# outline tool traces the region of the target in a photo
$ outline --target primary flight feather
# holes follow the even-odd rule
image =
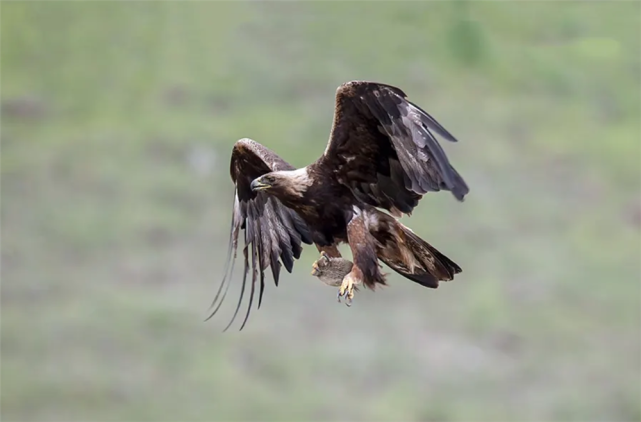
[[[339,296],[351,303],[355,287],[362,284],[372,289],[378,284],[386,284],[380,268],[379,260],[403,276],[426,287],[437,288],[439,281],[452,280],[461,268],[394,218],[411,213],[425,193],[443,190],[450,191],[460,202],[469,191],[468,186],[451,164],[434,135],[456,143],[455,138],[430,115],[408,99],[399,88],[374,82],[350,81],[337,88],[333,126],[325,152],[318,160],[298,170],[272,151],[251,139],[241,139],[233,146],[230,171],[235,191],[227,265],[225,275],[212,305],[214,309],[210,317],[218,311],[230,285],[239,239],[242,231],[244,270],[241,292],[234,315],[227,328],[237,316],[245,293],[250,295],[241,330],[247,322],[258,287],[258,308],[263,298],[265,271],[269,268],[277,286],[282,265],[290,274],[304,244],[315,244],[321,255],[312,272],[328,284],[339,286]],[[343,241],[350,245],[354,262],[346,266],[337,247]],[[246,284],[251,271],[251,282],[247,293]]]

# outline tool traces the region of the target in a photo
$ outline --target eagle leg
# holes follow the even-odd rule
[[[316,245],[316,246],[318,250],[321,254],[321,256],[325,255],[332,258],[339,258],[342,256],[336,244],[332,244],[334,245],[326,246],[320,246]]]
[[[384,284],[384,280],[379,268],[378,259],[374,240],[370,233],[362,210],[355,208],[355,213],[347,225],[347,239],[351,249],[354,263],[350,271],[344,277],[339,288],[338,297],[339,303],[342,296],[346,300],[346,304],[350,306],[354,296],[354,291],[357,290],[357,286],[363,284],[370,288],[374,288],[375,284],[379,283]]]

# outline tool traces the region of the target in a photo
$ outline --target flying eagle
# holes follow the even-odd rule
[[[282,265],[291,274],[295,259],[299,259],[303,244],[314,244],[321,253],[312,273],[319,276],[322,267],[334,260],[344,261],[337,247],[342,241],[349,244],[353,258],[336,283],[326,283],[340,285],[337,298],[343,297],[350,305],[356,286],[363,285],[371,289],[385,284],[379,260],[401,275],[425,287],[437,288],[440,281],[452,280],[461,268],[394,218],[410,214],[425,193],[448,190],[461,202],[469,190],[464,180],[453,167],[434,135],[456,143],[455,138],[430,115],[408,99],[404,91],[392,86],[374,82],[352,81],[341,85],[336,91],[334,121],[327,146],[320,159],[298,170],[266,147],[248,138],[238,140],[232,149],[230,171],[235,187],[232,221],[226,269],[224,277],[212,306],[218,304],[208,319],[220,308],[229,287],[237,251],[239,234],[243,232],[244,273],[240,297],[233,317],[226,329],[232,324],[241,306],[248,276],[251,271],[249,302],[241,329],[246,325],[259,282],[258,309],[262,300],[265,283],[265,271],[269,268],[277,286]]]

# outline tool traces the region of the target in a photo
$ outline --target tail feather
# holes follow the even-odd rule
[[[431,288],[437,288],[440,281],[448,281],[453,279],[455,275],[462,271],[459,266],[431,245],[422,239],[405,226],[390,216],[379,211],[376,217],[376,224],[370,226],[370,231],[377,241],[377,257],[397,273],[421,285]]]

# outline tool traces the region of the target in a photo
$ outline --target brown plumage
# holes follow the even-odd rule
[[[349,243],[355,263],[343,280],[338,294],[351,300],[354,286],[361,283],[372,289],[378,284],[386,284],[380,269],[379,259],[402,276],[427,287],[436,288],[440,280],[450,280],[462,269],[383,210],[397,217],[412,212],[425,193],[448,190],[461,202],[469,190],[463,179],[452,166],[436,139],[435,134],[454,142],[455,138],[432,117],[408,99],[399,88],[372,82],[351,81],[342,85],[337,89],[333,127],[325,152],[317,161],[301,169],[296,169],[270,150],[250,139],[241,139],[233,146],[230,169],[231,177],[236,185],[227,265],[224,278],[212,306],[216,306],[212,315],[218,310],[228,288],[241,230],[244,235],[244,275],[241,293],[232,323],[241,305],[248,273],[252,272],[248,307],[241,329],[247,321],[258,282],[260,281],[258,303],[260,308],[264,289],[264,271],[269,267],[277,286],[282,265],[291,273],[294,261],[299,258],[303,243],[314,243],[318,249],[333,257],[341,257],[336,246],[342,242]]]

